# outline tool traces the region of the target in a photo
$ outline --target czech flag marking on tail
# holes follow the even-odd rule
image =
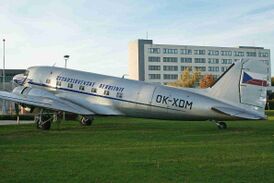
[[[268,85],[267,82],[267,80],[265,80],[266,76],[267,75],[256,73],[251,72],[243,71],[242,82],[243,83],[247,84],[260,86],[264,86],[264,87]]]

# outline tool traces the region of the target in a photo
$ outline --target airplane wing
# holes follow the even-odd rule
[[[56,111],[61,111],[74,113],[82,115],[94,115],[94,112],[90,111],[87,109],[81,106],[76,104],[59,98],[53,99],[47,97],[39,96],[33,96],[27,95],[29,96],[18,94],[2,91],[0,91],[0,99],[2,99],[10,101],[17,103],[44,108]]]
[[[212,110],[220,113],[235,117],[246,119],[266,119],[266,117],[265,116],[261,116],[261,115],[254,112],[247,111],[239,108],[231,107],[212,107]]]

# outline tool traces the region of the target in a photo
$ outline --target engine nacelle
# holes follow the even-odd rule
[[[21,94],[27,96],[44,97],[50,98],[53,99],[57,98],[54,94],[46,90],[37,88],[26,87],[22,86],[17,86],[19,87],[14,88],[12,92],[16,94]]]
[[[54,94],[49,92],[46,90],[41,89],[37,88],[26,87],[22,86],[17,86],[19,87],[14,88],[12,92],[16,94],[19,94],[27,96],[42,97],[52,98],[51,99],[57,98]],[[32,113],[35,107],[34,106],[30,106],[25,104],[18,104],[23,107],[25,111]]]

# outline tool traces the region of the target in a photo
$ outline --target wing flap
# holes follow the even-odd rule
[[[233,107],[234,108],[230,107],[212,107],[212,110],[220,113],[235,117],[246,119],[266,119],[266,117],[254,112],[247,111],[239,108]]]
[[[94,112],[90,111],[87,109],[83,107],[68,101],[58,98],[53,99],[41,96],[27,96],[19,94],[11,93],[3,91],[0,91],[0,99],[11,101],[16,103],[25,104],[38,107],[49,109],[57,111],[61,111],[79,114],[82,115],[94,115]]]

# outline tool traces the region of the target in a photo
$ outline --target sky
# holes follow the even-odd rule
[[[170,44],[218,46],[239,46],[239,45],[264,47],[271,50],[271,59],[273,63],[274,57],[274,0],[268,0],[261,1],[255,0],[232,0],[228,1],[216,0],[122,0],[112,1],[108,0],[76,0],[0,0],[0,36],[6,40],[6,69],[23,69],[36,65],[64,66],[64,55],[69,54],[68,67],[81,70],[116,76],[121,76],[128,72],[128,43],[133,40],[140,39],[145,39],[147,35],[155,44]],[[1,42],[1,60],[0,68],[2,68],[3,42]],[[272,65],[272,75],[274,75],[274,64]]]

